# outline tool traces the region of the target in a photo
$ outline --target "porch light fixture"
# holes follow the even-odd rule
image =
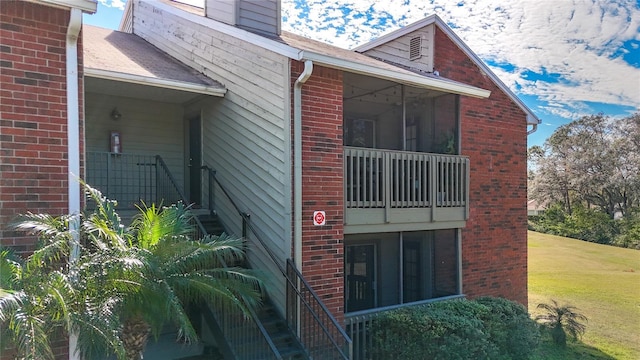
[[[117,107],[114,107],[110,114],[111,119],[115,121],[119,120],[122,116],[122,114],[118,111]]]

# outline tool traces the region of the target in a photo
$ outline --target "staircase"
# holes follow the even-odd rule
[[[227,308],[222,304],[197,308],[196,319],[203,319],[213,334],[212,339],[219,340],[217,344],[202,344],[203,350],[190,352],[197,355],[182,354],[184,360],[289,359],[330,359],[349,360],[352,355],[352,341],[290,259],[279,259],[265,243],[260,234],[251,224],[248,209],[240,210],[233,198],[216,178],[215,171],[207,166],[202,166],[203,175],[207,180],[203,193],[207,195],[200,207],[192,209],[195,216],[193,238],[198,239],[206,235],[221,235],[225,230],[215,213],[218,201],[225,202],[233,208],[231,216],[238,216],[242,222],[242,235],[251,242],[250,246],[265,254],[278,269],[286,286],[286,302],[295,306],[287,306],[285,319],[271,304],[270,299],[265,299],[265,306],[257,311],[250,310],[250,316],[246,317],[235,307]],[[186,204],[190,203],[161,157],[135,154],[118,154],[117,162],[110,162],[114,158],[112,153],[88,153],[88,158],[87,179],[111,198],[116,198],[122,204],[132,206],[141,203],[172,204],[180,202]],[[124,179],[139,179],[136,185],[129,186],[129,181],[120,181]],[[176,358],[165,352],[155,358]],[[246,263],[234,263],[229,266],[248,267]]]
[[[286,322],[276,309],[274,309],[270,301],[258,311],[258,317],[277,349],[282,359],[289,360],[299,360],[308,359],[308,357],[302,346],[286,324]]]
[[[264,305],[257,311],[257,317],[274,345],[281,359],[286,360],[306,360],[308,357],[303,347],[287,325],[286,321],[283,317],[273,306],[272,302],[268,298],[264,300]],[[224,233],[225,231],[216,214],[208,214],[198,214],[197,217],[208,235],[218,236]],[[207,316],[205,316],[205,321],[210,328],[216,333],[222,334],[222,330],[218,328],[218,324],[207,321]],[[225,346],[220,346],[220,350],[225,355],[223,359],[234,359],[236,358],[229,350],[225,351]],[[217,359],[217,357],[204,355],[197,357],[189,357],[188,360]],[[245,355],[237,359],[259,359],[260,355]],[[250,266],[245,262],[241,264],[230,264],[228,265],[246,267]],[[252,344],[247,343],[245,348],[253,348]]]
[[[207,211],[207,214],[203,214],[197,215],[198,219],[203,226],[209,236],[210,235],[219,236],[225,232],[224,228],[220,222],[216,214],[209,214]]]

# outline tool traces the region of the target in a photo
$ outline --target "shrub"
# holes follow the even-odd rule
[[[512,359],[527,359],[531,352],[531,350],[536,348],[540,342],[540,335],[536,323],[530,318],[526,308],[521,304],[501,298],[485,297],[474,300],[477,302],[488,307],[490,309],[483,319],[491,340],[496,344],[502,354],[507,354]]]
[[[640,208],[636,208],[628,213],[624,218],[620,220],[620,235],[617,236],[614,242],[616,246],[631,248],[640,249]]]
[[[529,216],[528,229],[544,233],[578,239],[603,244],[616,244],[616,238],[620,232],[618,222],[610,218],[610,216],[603,212],[592,208],[587,208],[580,203],[576,203],[571,214],[566,213],[559,204],[551,205],[541,216]],[[629,241],[625,238],[620,238],[618,241],[623,243]]]
[[[528,316],[524,307],[503,299],[482,298],[477,301],[446,301],[416,307],[404,308],[382,314],[373,324],[371,329],[374,344],[373,353],[377,358],[425,359],[526,359],[538,344],[539,336],[536,325]]]

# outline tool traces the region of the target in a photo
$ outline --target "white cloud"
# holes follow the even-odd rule
[[[289,20],[284,27],[302,35],[350,48],[434,13],[453,26],[456,33],[482,58],[500,64],[512,64],[513,70],[509,71],[496,67],[491,68],[508,86],[519,94],[532,95],[545,102],[563,104],[562,108],[547,105],[542,110],[573,119],[576,114],[588,113],[589,109],[585,102],[605,103],[640,108],[640,69],[632,66],[619,57],[623,43],[629,40],[640,41],[640,9],[634,0],[538,0],[501,1],[491,0],[460,0],[461,7],[450,0],[369,1],[365,0],[302,0],[306,6],[296,6],[294,0],[282,0],[283,15]],[[523,77],[532,74],[554,74],[555,81],[539,76],[535,79]],[[351,12],[340,10],[352,8]]]
[[[98,2],[107,7],[111,7],[116,8],[122,10],[124,10],[124,5],[125,7],[126,0],[98,0]]]

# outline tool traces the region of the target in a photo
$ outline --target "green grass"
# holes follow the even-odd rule
[[[640,251],[615,247],[533,232],[528,233],[529,310],[534,317],[538,312],[536,304],[554,299],[562,305],[569,304],[577,307],[581,313],[588,317],[587,330],[582,339],[583,343],[572,344],[567,350],[561,351],[546,343],[540,349],[548,352],[537,359],[624,359],[635,360],[640,359]]]

